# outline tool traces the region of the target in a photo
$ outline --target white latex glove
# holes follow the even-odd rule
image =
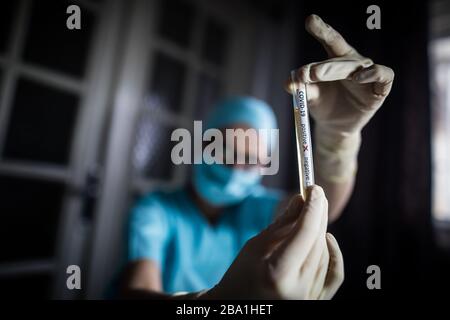
[[[341,35],[316,15],[311,15],[306,20],[305,26],[308,32],[322,44],[330,59],[305,65],[297,70],[297,80],[306,83],[310,113],[316,123],[315,132],[315,152],[321,158],[317,169],[323,178],[338,182],[346,179],[356,171],[356,159],[360,144],[360,131],[367,123],[381,106],[391,89],[394,77],[394,70],[382,65],[374,64],[372,60],[363,56],[347,43]],[[288,80],[287,88],[290,92],[290,80]]]
[[[310,191],[305,204],[299,194],[293,197],[285,213],[259,234],[248,241],[221,280],[214,288],[203,294],[200,298],[223,299],[328,299],[332,298],[342,283],[344,276],[343,258],[338,245],[334,237],[326,231],[328,216],[328,202],[321,187],[313,186]]]

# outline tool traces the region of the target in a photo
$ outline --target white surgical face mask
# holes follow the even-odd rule
[[[235,169],[221,164],[207,164],[203,163],[194,166],[194,171],[193,182],[196,190],[202,198],[211,204],[219,206],[224,205],[230,205],[238,203],[242,201],[251,193],[255,186],[259,184],[262,178],[257,167],[250,170]]]

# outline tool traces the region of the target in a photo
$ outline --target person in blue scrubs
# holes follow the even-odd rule
[[[220,281],[248,240],[258,235],[282,214],[288,202],[288,196],[281,191],[267,188],[261,184],[262,177],[257,169],[259,165],[249,164],[203,164],[193,164],[192,178],[188,185],[172,191],[153,191],[139,199],[129,213],[128,234],[128,264],[125,279],[125,293],[122,297],[151,298],[168,298],[180,293],[196,293],[215,287]],[[206,122],[205,130],[209,128],[230,129],[272,129],[277,127],[275,115],[269,105],[262,101],[251,97],[232,97],[217,104]],[[245,152],[248,160],[251,153],[258,150],[247,145],[235,143],[236,148],[235,152]],[[276,145],[271,144],[269,148],[273,151]],[[317,212],[313,212],[317,216],[321,215]]]
[[[316,183],[321,186],[312,188],[305,201],[294,195],[291,200],[280,191],[267,188],[262,185],[259,164],[193,164],[192,178],[188,185],[173,191],[154,191],[141,198],[134,206],[129,214],[128,233],[128,264],[122,280],[122,296],[169,298],[180,292],[209,292],[206,296],[218,298],[227,297],[309,299],[331,298],[342,282],[343,276],[342,256],[333,237],[325,234],[327,223],[339,217],[353,190],[362,129],[383,103],[392,86],[393,74],[391,69],[374,63],[361,55],[344,40],[340,34],[313,14],[306,20],[306,28],[324,47],[331,59],[306,65],[298,70],[298,80],[307,83],[312,116],[315,121],[315,169]],[[268,104],[253,97],[232,97],[217,104],[207,119],[205,128],[229,129],[277,129],[276,117]],[[236,152],[258,157],[251,145],[246,145]],[[274,144],[266,146],[272,150]]]
[[[208,164],[204,163],[193,165],[193,179],[188,186],[171,192],[155,191],[145,196],[135,205],[130,214],[129,229],[128,259],[132,261],[146,260],[154,262],[160,271],[161,287],[166,293],[174,293],[180,291],[197,291],[214,286],[221,278],[246,241],[264,229],[272,220],[284,196],[282,192],[264,187],[261,183],[261,176],[255,165],[244,165]],[[205,129],[212,128],[243,128],[247,127],[271,129],[277,127],[275,117],[271,108],[263,101],[249,97],[235,97],[218,104],[207,121]]]

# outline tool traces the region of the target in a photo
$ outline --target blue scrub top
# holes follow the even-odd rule
[[[128,233],[128,261],[140,259],[149,259],[158,263],[161,269],[163,288],[166,293],[173,293],[179,291],[198,291],[210,288],[217,284],[233,261],[246,241],[261,231],[272,221],[277,207],[283,197],[281,192],[258,186],[251,195],[238,205],[231,206],[226,208],[215,224],[211,224],[202,214],[191,199],[185,188],[170,192],[163,192],[159,191],[150,193],[140,199],[131,211],[129,218]]]

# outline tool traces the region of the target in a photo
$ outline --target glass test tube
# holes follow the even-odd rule
[[[297,152],[300,188],[300,193],[304,200],[306,197],[306,188],[314,184],[314,179],[313,156],[311,140],[311,134],[307,101],[306,84],[297,81],[296,72],[294,69],[291,73],[294,114]]]

